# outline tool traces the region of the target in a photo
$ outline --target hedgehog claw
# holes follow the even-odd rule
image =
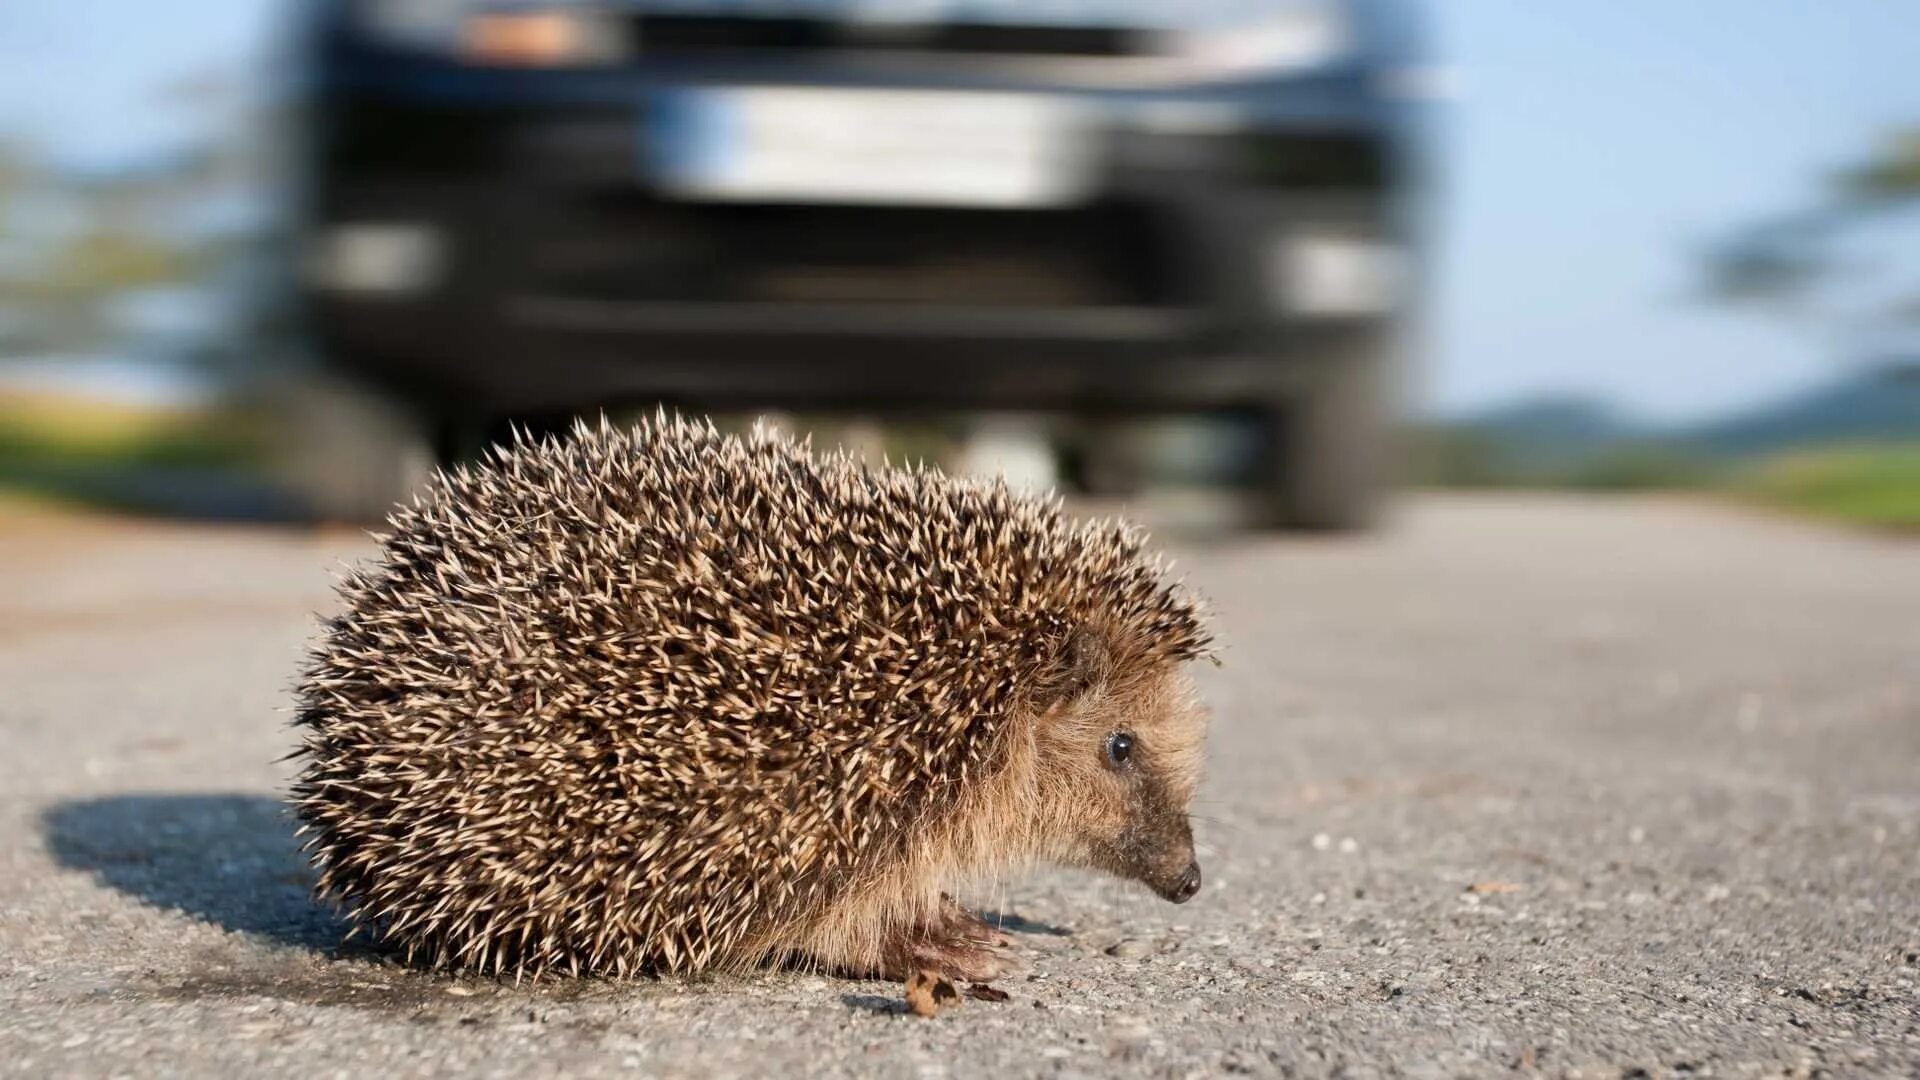
[[[900,981],[920,970],[932,970],[950,979],[973,982],[990,982],[1020,968],[1019,959],[1010,951],[1012,940],[956,904],[949,903],[938,925],[905,932],[889,947],[879,973],[882,977]]]

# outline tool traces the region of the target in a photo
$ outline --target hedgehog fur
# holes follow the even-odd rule
[[[440,476],[391,518],[377,559],[342,580],[343,611],[328,622],[297,694],[304,762],[292,795],[323,898],[341,906],[355,925],[436,966],[517,975],[735,970],[777,962],[894,979],[924,967],[986,979],[1007,969],[1006,940],[948,897],[1041,858],[1106,869],[1182,901],[1199,885],[1186,812],[1197,776],[1205,722],[1183,667],[1210,647],[1199,611],[1129,525],[1071,519],[1058,503],[926,469],[871,468],[838,452],[824,456],[764,428],[743,437],[664,415],[630,429],[579,424],[568,437],[495,448],[484,464]]]

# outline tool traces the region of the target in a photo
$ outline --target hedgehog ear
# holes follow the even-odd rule
[[[1068,637],[1059,653],[1053,678],[1049,680],[1049,704],[1062,704],[1077,700],[1106,680],[1113,664],[1112,649],[1104,635],[1089,627],[1083,626],[1075,629]]]

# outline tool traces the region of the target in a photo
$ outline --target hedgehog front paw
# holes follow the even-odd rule
[[[1019,968],[1018,960],[1004,948],[960,937],[927,938],[919,937],[901,941],[888,950],[882,977],[902,982],[916,971],[931,970],[951,980],[978,983],[986,983],[1011,973]]]
[[[1011,950],[1012,940],[944,894],[940,910],[925,924],[900,929],[883,949],[877,975],[902,982],[917,971],[931,970],[952,980],[985,983],[1016,971],[1021,966]]]
[[[973,944],[1005,949],[1012,947],[1013,941],[1000,930],[943,893],[942,898],[942,932],[944,936]]]

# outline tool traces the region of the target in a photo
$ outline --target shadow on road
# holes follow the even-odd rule
[[[192,521],[273,524],[302,524],[311,520],[296,499],[260,478],[239,471],[177,467],[147,467],[52,464],[22,465],[0,461],[0,488],[10,488],[59,503],[101,510]]]
[[[343,921],[310,898],[311,875],[293,837],[294,825],[281,801],[256,795],[154,794],[67,801],[45,811],[42,826],[50,853],[63,866],[88,872],[105,885],[157,907],[176,910],[227,929],[255,935],[283,944],[337,952],[346,927]]]
[[[1008,933],[1040,935],[1062,937],[1073,935],[1073,930],[1052,924],[1028,919],[1017,914],[987,910],[983,910],[978,913],[981,919],[993,927]]]

